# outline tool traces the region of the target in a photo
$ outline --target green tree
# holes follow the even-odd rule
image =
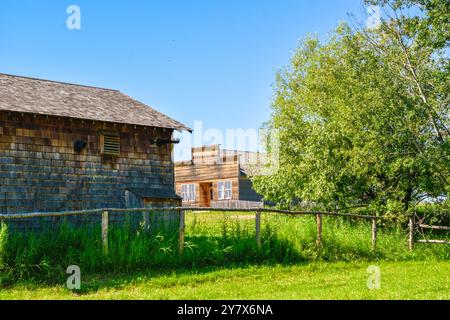
[[[398,70],[398,75],[410,82],[410,94],[417,96],[426,108],[431,124],[440,143],[445,143],[443,136],[450,134],[449,125],[449,106],[448,91],[449,61],[445,51],[448,47],[450,38],[450,2],[443,0],[365,0],[369,4],[381,6],[384,10],[383,22],[378,30],[371,32],[367,30],[361,30],[370,45],[384,56],[390,67]],[[445,104],[444,108],[439,108],[438,103]]]
[[[314,203],[328,209],[362,206],[367,206],[378,212],[406,212],[415,204],[428,197],[449,196],[450,151],[448,138],[449,112],[448,86],[449,82],[449,65],[442,41],[435,40],[426,42],[423,33],[413,29],[405,16],[398,13],[400,2],[377,1],[390,7],[393,16],[386,16],[381,27],[375,30],[354,30],[343,24],[334,32],[326,43],[320,43],[317,37],[311,36],[301,43],[289,66],[277,75],[272,118],[266,126],[277,130],[280,139],[279,170],[274,174],[254,178],[255,189],[270,200],[287,204],[296,199]],[[416,25],[421,29],[427,23],[428,15],[424,14]],[[408,7],[413,1],[404,1]]]
[[[435,49],[441,49],[448,46],[450,41],[450,34],[449,30],[450,18],[450,2],[447,0],[364,0],[365,4],[370,5],[376,5],[385,9],[385,15],[388,20],[393,20],[391,14],[393,14],[403,24],[403,31],[411,37],[415,38],[417,43],[422,46],[432,47]]]

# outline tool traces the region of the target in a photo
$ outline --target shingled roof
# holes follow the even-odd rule
[[[93,87],[46,80],[11,75],[0,73],[0,111],[9,111],[47,115],[90,120],[126,124],[192,131],[191,129],[148,106],[116,90]]]

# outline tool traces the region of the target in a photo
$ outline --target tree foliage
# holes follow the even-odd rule
[[[326,209],[366,206],[378,212],[405,212],[424,199],[448,196],[450,189],[449,100],[449,62],[444,49],[448,42],[448,34],[442,31],[441,18],[438,11],[426,9],[449,5],[442,1],[433,0],[403,1],[390,1],[380,0],[375,3],[390,7],[381,27],[375,30],[351,28],[345,24],[339,26],[325,43],[321,43],[316,36],[310,36],[301,43],[289,66],[277,75],[272,117],[267,126],[277,131],[280,139],[279,168],[274,174],[254,178],[255,189],[264,195],[266,200],[288,204],[295,199],[320,205]],[[418,18],[403,15],[401,9],[416,4],[425,5],[425,12]]]
[[[450,37],[449,27],[450,19],[450,2],[446,0],[365,0],[365,4],[375,5],[387,8],[387,12],[396,12],[404,27],[404,32],[409,34],[410,38],[414,38],[419,45],[440,49],[449,45]],[[409,8],[414,10],[412,14]]]

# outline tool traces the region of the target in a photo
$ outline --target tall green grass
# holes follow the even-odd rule
[[[165,230],[149,233],[141,227],[129,225],[109,227],[109,252],[105,254],[102,247],[100,226],[76,228],[63,224],[54,230],[43,233],[26,233],[8,232],[4,225],[0,229],[0,284],[5,285],[24,280],[58,282],[66,277],[65,270],[70,265],[79,265],[83,274],[120,273],[129,272],[152,268],[159,270],[186,268],[194,269],[198,267],[252,264],[305,263],[312,261],[328,261],[387,260],[396,261],[401,260],[450,259],[450,250],[446,246],[418,244],[412,254],[407,247],[407,231],[400,227],[384,227],[379,229],[378,243],[376,252],[371,251],[371,227],[369,222],[356,222],[334,217],[325,217],[323,223],[323,246],[316,247],[316,225],[314,217],[293,217],[270,214],[264,214],[262,220],[261,248],[256,246],[254,215],[230,213],[187,213],[186,218],[186,239],[183,256],[178,253],[178,236],[176,232]],[[449,238],[448,232],[439,234],[440,238]]]

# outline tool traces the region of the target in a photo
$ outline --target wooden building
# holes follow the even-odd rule
[[[192,148],[192,161],[187,161],[175,162],[176,193],[183,198],[183,206],[217,207],[226,208],[249,208],[262,206],[262,196],[256,193],[252,187],[252,183],[250,179],[253,166],[257,166],[260,154],[252,152],[245,152],[225,150],[221,149],[219,145],[213,145],[196,148]]]
[[[132,208],[146,206],[176,206],[182,204],[175,192],[174,165],[172,158],[173,146],[172,135],[175,130],[191,130],[182,124],[118,91],[86,86],[16,76],[0,74],[0,213],[5,214],[33,212],[49,212],[105,208]]]

